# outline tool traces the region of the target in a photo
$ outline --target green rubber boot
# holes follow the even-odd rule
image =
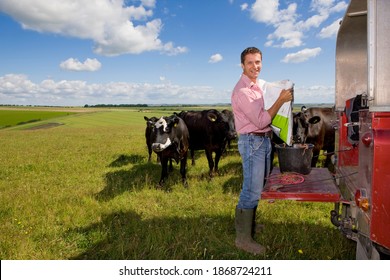
[[[265,227],[263,224],[257,224],[256,221],[256,216],[257,206],[256,208],[255,206],[254,211],[252,222],[252,238],[254,238],[255,234],[259,233],[263,231]]]
[[[252,237],[252,229],[254,213],[255,209],[244,209],[236,208],[235,217],[236,236],[235,243],[236,247],[247,252],[251,253],[255,255],[264,254],[265,252],[265,247],[255,242]]]

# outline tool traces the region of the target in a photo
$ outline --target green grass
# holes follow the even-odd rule
[[[235,249],[234,209],[237,202],[241,183],[241,163],[236,144],[220,162],[220,175],[209,180],[207,162],[204,152],[196,152],[197,161],[195,166],[188,165],[188,178],[189,188],[185,190],[180,181],[179,166],[175,165],[167,183],[169,190],[155,190],[161,171],[154,154],[153,162],[147,163],[147,151],[144,138],[145,116],[160,115],[158,111],[104,110],[57,118],[63,125],[55,128],[34,130],[6,129],[0,130],[0,255],[2,259],[217,259],[355,259],[355,243],[347,239],[330,223],[329,214],[334,204],[285,201],[261,201],[258,210],[258,222],[265,225],[264,232],[255,238],[268,248],[266,256],[255,256]]]
[[[69,115],[74,113],[69,112],[53,111],[45,111],[23,110],[0,110],[0,129],[5,127],[9,127],[13,126],[33,123]]]

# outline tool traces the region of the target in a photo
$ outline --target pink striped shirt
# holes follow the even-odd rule
[[[237,83],[232,93],[231,100],[232,107],[234,115],[236,129],[239,134],[244,134],[256,132],[267,132],[271,130],[270,125],[272,120],[270,115],[264,108],[263,92],[258,83],[254,83],[244,74],[242,74],[240,79]]]

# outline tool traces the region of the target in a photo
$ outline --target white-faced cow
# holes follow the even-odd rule
[[[153,134],[153,130],[155,123],[159,120],[157,117],[153,117],[149,118],[145,116],[144,117],[145,121],[146,119],[146,124],[145,135],[146,143],[148,151],[148,162],[151,162],[151,155],[153,151],[152,148],[152,144],[153,138],[152,140]],[[172,159],[169,159],[169,171],[173,171],[173,168]],[[158,154],[157,155],[157,162],[160,163],[160,158]]]
[[[192,162],[192,166],[195,164],[194,155],[194,150],[205,150],[206,155],[209,167],[209,175],[213,177],[213,172],[218,173],[218,163],[226,147],[227,141],[237,138],[237,134],[234,127],[231,127],[231,123],[228,116],[214,109],[198,111],[182,111],[177,115],[182,118],[187,125],[190,135],[190,146]],[[213,151],[215,154],[215,160],[213,160]]]
[[[156,121],[151,135],[153,151],[160,157],[162,168],[161,176],[159,183],[159,187],[163,187],[164,182],[168,177],[168,159],[174,159],[178,164],[180,161],[180,172],[182,176],[182,181],[185,187],[187,187],[186,173],[187,157],[189,145],[189,133],[186,125],[182,119],[175,115],[168,117],[162,117]]]
[[[302,106],[301,111],[294,114],[293,123],[293,143],[309,143],[314,145],[313,152],[313,156],[311,166],[315,167],[317,163],[320,151],[325,149],[326,153],[326,158],[324,167],[330,168],[331,156],[334,152],[335,148],[335,130],[334,126],[336,122],[336,116],[334,108],[313,107],[308,109],[304,106]]]

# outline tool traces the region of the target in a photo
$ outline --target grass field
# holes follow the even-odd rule
[[[9,127],[17,125],[36,123],[37,122],[64,116],[66,116],[74,113],[71,112],[51,111],[46,111],[24,110],[6,110],[2,109],[4,110],[0,110],[0,129],[5,127]]]
[[[121,109],[88,110],[47,120],[0,129],[0,259],[7,259],[234,259],[355,259],[355,243],[347,239],[330,223],[329,214],[334,204],[285,201],[261,201],[258,210],[258,222],[265,225],[264,232],[255,238],[268,248],[265,256],[254,256],[235,249],[234,210],[241,186],[241,162],[235,143],[220,163],[220,175],[209,180],[207,161],[203,152],[196,152],[197,162],[195,166],[188,165],[188,190],[182,186],[177,164],[166,183],[170,186],[170,192],[155,189],[161,170],[154,157],[151,163],[147,163],[147,151],[144,138],[145,123],[143,116],[168,115],[172,112],[156,108],[148,111]],[[64,125],[46,129],[26,129],[53,120]]]

